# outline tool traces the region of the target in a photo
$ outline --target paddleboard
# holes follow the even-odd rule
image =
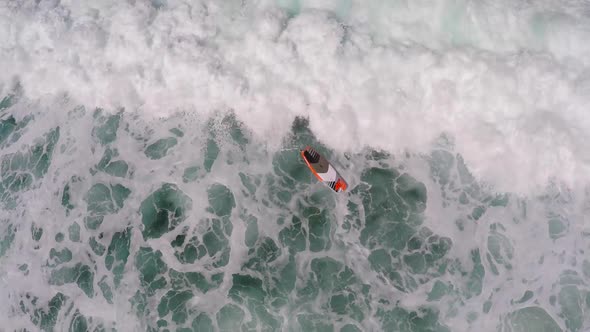
[[[336,192],[344,192],[348,187],[347,183],[344,179],[338,172],[332,164],[330,164],[328,160],[308,145],[305,149],[300,151],[302,157],[311,171],[316,177],[320,181],[328,186]]]

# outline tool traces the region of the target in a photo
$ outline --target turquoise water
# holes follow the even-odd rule
[[[185,2],[169,0],[85,4],[67,1],[17,1],[0,5],[2,46],[0,88],[0,331],[584,331],[590,328],[590,202],[587,105],[590,82],[586,7],[584,3],[532,5],[505,3],[370,1]],[[349,183],[349,192],[337,194],[316,181],[299,156],[299,149],[311,145],[330,159]]]

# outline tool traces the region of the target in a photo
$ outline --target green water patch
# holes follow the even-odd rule
[[[203,174],[201,174],[201,168],[198,166],[191,166],[186,168],[185,169],[183,175],[183,182],[186,183],[194,182],[195,181],[199,178],[203,176]]]
[[[69,331],[74,332],[82,332],[89,331],[89,325],[88,321],[85,316],[83,316],[77,309],[72,316],[69,327]]]
[[[371,299],[369,293],[370,285],[362,284],[350,267],[330,257],[321,257],[312,259],[311,264],[311,272],[306,282],[296,286],[297,302],[302,304],[311,301],[317,301],[320,292],[326,295],[324,302],[322,306],[332,314],[354,319],[359,322],[363,321],[365,317],[365,312],[369,311]]]
[[[297,150],[304,149],[308,144],[329,160],[332,158],[332,152],[314,136],[309,127],[309,120],[298,117],[293,123],[291,132],[288,137],[284,140],[282,150],[274,154],[272,162],[274,174],[278,177],[277,185],[287,190],[299,190],[317,181],[305,164]]]
[[[81,181],[81,178],[80,178],[76,176],[72,176],[69,181],[65,185],[62,194],[61,204],[64,208],[66,212],[66,216],[69,216],[70,212],[75,208],[75,206],[72,202],[71,191],[71,186],[77,182]]]
[[[217,312],[216,317],[217,322],[220,332],[226,332],[241,331],[243,328],[242,324],[244,323],[245,315],[244,311],[238,306],[230,303],[224,306]]]
[[[270,264],[278,258],[281,254],[282,250],[275,242],[272,238],[268,237],[264,237],[257,241],[255,248],[250,249],[248,253],[251,258],[245,263],[245,267],[257,271],[263,271],[269,263]]]
[[[214,163],[219,155],[220,149],[215,139],[213,138],[208,138],[207,140],[205,152],[205,160],[204,158],[203,166],[206,171],[206,172],[210,172]]]
[[[169,319],[178,324],[182,324],[187,320],[189,313],[187,309],[187,302],[194,297],[192,292],[187,290],[183,291],[170,290],[161,298],[157,309],[159,317],[164,318],[169,318],[166,316],[171,316]]]
[[[244,240],[247,247],[252,248],[255,244],[259,236],[258,220],[255,216],[251,215],[241,215],[240,218],[244,221],[246,225],[245,238]]]
[[[288,304],[289,295],[295,288],[297,277],[297,269],[294,255],[289,255],[288,259],[281,264],[275,265],[277,274],[273,277],[274,287],[270,292],[273,297],[271,304],[274,308],[280,308]]]
[[[64,263],[70,262],[72,259],[72,253],[68,248],[64,248],[60,250],[53,248],[51,248],[49,254],[49,259],[48,266],[50,267],[54,267]]]
[[[253,319],[246,324],[251,329],[258,327],[263,330],[274,331],[279,330],[282,325],[282,319],[279,315],[269,312],[270,304],[270,297],[261,279],[249,275],[237,274],[232,275],[232,287],[229,292],[229,297],[238,303],[244,305],[249,311]]]
[[[55,235],[54,240],[57,242],[55,243],[59,243],[63,242],[63,241],[65,237],[63,233],[61,232],[59,232]]]
[[[112,271],[113,275],[114,285],[118,287],[123,276],[126,263],[130,253],[129,251],[132,232],[131,228],[128,228],[123,231],[114,233],[107,249],[107,253],[105,257],[105,267],[110,271]]]
[[[103,145],[107,145],[115,141],[117,137],[117,133],[122,115],[123,111],[118,112],[117,114],[109,115],[102,109],[96,109],[93,114],[94,120],[94,126],[91,133],[92,136],[95,141]]]
[[[60,312],[64,306],[68,297],[59,292],[51,298],[45,305],[38,302],[38,298],[29,294],[24,295],[19,302],[20,308],[22,312],[29,315],[31,322],[41,330],[46,331],[53,331]]]
[[[318,252],[330,249],[332,244],[330,238],[331,222],[331,217],[327,209],[323,209],[321,210],[312,206],[313,207],[308,207],[303,210],[303,216],[307,221],[309,232],[309,250],[312,252]]]
[[[230,239],[233,227],[230,219],[226,217],[219,218],[205,219],[199,222],[204,227],[204,231],[201,235],[197,234],[191,235],[186,233],[186,229],[173,240],[171,244],[175,251],[174,254],[181,264],[191,264],[208,256],[207,261],[214,267],[226,266],[229,260],[230,249],[229,237]]]
[[[49,280],[49,284],[60,286],[72,283],[76,283],[81,290],[90,298],[94,298],[94,272],[89,266],[78,262],[75,266],[64,266],[58,269],[52,270]]]
[[[545,45],[548,34],[548,30],[552,22],[551,18],[551,14],[544,12],[536,13],[530,17],[529,26],[531,34],[534,38],[532,38],[532,46],[535,46],[539,48],[543,47]]]
[[[213,326],[213,322],[210,317],[206,314],[202,313],[193,319],[191,326],[193,331],[212,332],[216,331],[215,330]]]
[[[248,146],[251,141],[251,133],[243,123],[239,121],[233,112],[221,118],[223,119],[215,127],[215,132],[209,138],[216,142],[218,149],[220,144],[223,144],[224,162],[229,165],[240,164],[250,164],[252,158],[256,158],[256,153],[260,151],[260,147],[253,149],[254,156],[247,151],[248,148],[257,146],[256,145]],[[212,149],[207,148],[208,151]]]
[[[439,183],[443,187],[453,185],[453,179],[451,175],[452,170],[455,166],[455,158],[450,152],[442,150],[436,150],[432,152],[430,157],[431,173],[433,179]]]
[[[229,133],[235,144],[243,148],[250,143],[250,139],[249,139],[244,126],[242,122],[238,121],[235,114],[230,114],[223,119],[222,123],[225,127],[225,132]]]
[[[457,218],[456,224],[460,231],[464,230],[467,223],[476,222],[484,217],[487,212],[491,209],[499,207],[506,207],[510,200],[510,195],[503,193],[493,193],[486,187],[480,185],[469,171],[461,155],[457,154],[454,155],[445,149],[433,151],[429,157],[431,178],[440,185],[443,200],[442,205],[445,207],[459,203],[459,208],[462,214]],[[445,141],[443,145],[448,149],[452,149],[452,145]]]
[[[166,138],[158,139],[157,141],[147,146],[144,152],[147,157],[153,160],[161,159],[167,155],[171,148],[177,145],[178,141],[175,137],[168,137]]]
[[[230,113],[222,117],[216,117],[212,118],[207,122],[208,134],[204,148],[203,155],[204,153],[203,167],[205,172],[210,173],[215,163],[224,162],[219,159],[220,153],[222,152],[220,144],[231,145],[233,144],[243,151],[248,140],[246,137],[242,124],[238,122],[234,114]],[[226,157],[224,161],[229,164],[235,163],[232,152],[229,148]],[[247,162],[244,156],[239,162]]]
[[[116,213],[123,207],[125,201],[132,191],[120,184],[110,185],[101,183],[97,183],[90,188],[84,198],[87,204],[87,216],[84,221],[86,228],[94,230],[99,228],[103,221],[105,216]]]
[[[153,296],[157,290],[167,287],[166,275],[165,274],[168,268],[166,263],[162,260],[162,253],[158,250],[154,251],[151,247],[140,247],[135,257],[135,266],[139,271],[140,284],[147,296]]]
[[[0,100],[0,114],[4,113],[3,112],[11,107],[16,104],[21,97],[23,92],[22,87],[19,83],[14,87],[13,92],[12,92],[7,95]]]
[[[0,222],[0,226],[2,230],[0,237],[0,259],[4,256],[10,248],[15,238],[16,232],[16,227],[11,223],[7,220],[3,220]]]
[[[443,296],[447,295],[453,288],[452,284],[450,285],[439,280],[436,280],[431,290],[428,294],[427,301],[431,302],[432,301],[436,301],[440,300]]]
[[[255,194],[257,187],[259,187],[261,183],[261,182],[260,178],[253,175],[249,175],[242,172],[239,172],[239,176],[243,187],[242,189],[242,193],[247,197]]]
[[[505,228],[499,223],[490,224],[490,230],[487,241],[488,252],[486,256],[491,268],[492,274],[498,275],[499,273],[497,265],[501,265],[507,270],[513,269],[510,260],[513,258],[514,250],[507,236],[501,233],[505,232]]]
[[[285,10],[289,16],[294,17],[298,15],[301,11],[302,7],[301,2],[301,0],[276,0],[278,6],[279,6]]]
[[[351,324],[345,324],[340,330],[340,332],[361,332],[363,331],[356,326]]]
[[[540,203],[542,203],[545,209],[545,214],[547,226],[547,231],[550,238],[555,241],[563,237],[571,231],[571,225],[578,217],[578,216],[570,212],[576,209],[575,206],[574,198],[569,190],[564,190],[555,184],[550,184],[546,193],[538,197]]]
[[[181,129],[177,128],[173,128],[168,131],[170,132],[176,136],[180,138],[183,137],[184,137],[184,133]]]
[[[503,328],[508,331],[517,332],[535,332],[539,331],[548,332],[562,332],[562,330],[559,326],[547,312],[544,308],[534,306],[522,308],[513,312],[506,317],[503,323]]]
[[[124,178],[130,176],[132,172],[131,171],[128,163],[122,160],[118,159],[119,155],[118,151],[116,149],[106,148],[103,156],[97,165],[91,170],[91,174],[95,175],[94,174],[99,171],[111,175],[111,176]]]
[[[273,156],[273,169],[277,177],[267,178],[267,184],[275,187],[279,189],[274,191],[285,190],[295,190],[303,185],[308,185],[312,183],[312,174],[304,163],[299,154],[292,151],[280,151]]]
[[[144,227],[142,233],[144,240],[151,238],[158,238],[167,232],[174,230],[177,226],[185,220],[192,207],[192,199],[185,194],[174,184],[166,183],[151,194],[141,203],[140,210]]]
[[[319,206],[326,209],[330,210],[334,210],[336,207],[336,195],[334,195],[334,191],[326,186],[321,186],[318,190],[314,191],[309,195],[304,197],[305,203],[312,206]]]
[[[473,265],[473,269],[468,274],[466,286],[466,292],[465,297],[469,299],[475,296],[479,296],[482,292],[483,282],[485,274],[485,269],[481,261],[481,256],[478,248],[471,251],[471,258]]]
[[[586,304],[587,296],[584,290],[586,289],[583,277],[579,275],[577,271],[567,270],[561,273],[559,284],[562,286],[558,294],[558,301],[561,311],[560,316],[564,318],[566,327],[568,331],[583,331],[584,320],[590,309]]]
[[[371,168],[362,172],[361,177],[362,184],[353,190],[361,195],[365,213],[365,226],[362,231],[360,240],[363,245],[371,249],[379,245],[399,250],[404,248],[413,233],[413,229],[422,223],[422,218],[419,214],[425,209],[426,199],[426,190],[424,186],[406,175],[402,177],[400,173],[393,169],[377,168]]]
[[[360,212],[359,208],[360,202],[356,202],[351,199],[347,204],[347,213],[344,218],[344,220],[342,224],[342,228],[347,231],[353,230],[360,230],[362,226],[362,221]]]
[[[175,247],[175,257],[183,264],[190,264],[194,263],[199,260],[207,254],[207,249],[204,244],[200,241],[198,236],[194,236],[189,239],[185,243],[186,234],[179,234],[171,244],[174,249]]]
[[[133,294],[135,295],[128,300],[138,318],[142,319],[145,317],[150,315],[151,311],[148,306],[148,297],[145,292],[138,290]],[[154,330],[154,329],[150,327],[150,330]]]
[[[22,120],[18,121],[11,115],[0,120],[0,148],[4,148],[11,145],[19,140],[23,133],[25,128],[33,118],[32,116],[25,116]]]
[[[382,325],[383,330],[388,331],[403,331],[414,332],[425,331],[450,332],[451,330],[447,327],[439,323],[439,316],[438,312],[431,308],[421,308],[416,311],[411,311],[398,307],[391,310],[378,309],[376,314]]]
[[[418,284],[443,275],[446,271],[448,262],[445,257],[452,247],[452,242],[450,238],[437,236],[430,229],[421,226],[427,199],[426,186],[406,173],[401,173],[395,169],[384,167],[371,167],[361,172],[361,183],[352,189],[351,193],[358,195],[361,201],[357,202],[353,200],[349,201],[349,212],[345,218],[344,226],[360,229],[360,203],[365,214],[365,222],[360,233],[360,241],[362,245],[371,250],[369,257],[369,262],[373,269],[391,281],[396,288],[403,291],[409,291],[417,288]]]
[[[568,229],[568,225],[567,218],[561,215],[550,213],[548,223],[548,232],[550,237],[554,240],[558,239],[566,234]]]
[[[103,276],[103,277],[97,284],[103,295],[103,296],[108,303],[113,304],[113,294],[112,289],[108,282],[107,277],[108,276]]]
[[[97,256],[102,256],[104,253],[106,249],[105,245],[98,239],[96,237],[92,236],[89,240],[89,244],[92,250],[95,254]]]
[[[334,325],[332,321],[327,317],[323,315],[312,313],[304,312],[306,313],[301,313],[296,316],[298,325],[302,331],[325,332],[331,331],[330,332],[334,331]]]
[[[33,183],[41,179],[46,173],[50,165],[54,150],[60,135],[59,127],[56,127],[40,138],[37,139],[33,145],[27,147],[22,151],[5,155],[0,158],[0,199],[8,209],[15,206],[14,197],[16,193],[30,189]]]
[[[211,120],[208,127],[214,129],[214,130],[210,132],[210,138],[214,139],[227,138],[225,141],[229,142],[239,147],[243,151],[250,142],[249,133],[243,123],[238,120],[234,112],[230,112],[222,117],[221,120],[213,119],[219,123],[215,124]]]
[[[28,264],[21,264],[20,266],[19,264],[18,270],[22,272],[24,276],[27,276],[29,273],[29,269]]]
[[[206,327],[211,322],[207,315],[195,311],[188,303],[193,297],[200,297],[210,291],[219,287],[223,279],[224,272],[211,275],[198,272],[182,272],[168,267],[164,260],[161,252],[148,247],[141,247],[135,258],[135,265],[140,273],[140,283],[142,287],[130,300],[131,304],[135,307],[138,317],[148,317],[150,313],[149,304],[157,300],[156,312],[159,318],[156,324],[160,327],[167,327],[171,322],[180,326],[188,324]],[[166,290],[163,294],[155,299],[155,295],[158,290]],[[191,323],[190,316],[195,316]]]
[[[336,4],[335,8],[333,9],[338,18],[343,21],[344,20],[348,17],[353,7],[352,6],[352,0],[338,0]]]
[[[463,2],[465,1],[451,1],[444,7],[446,10],[440,20],[441,24],[440,30],[452,45],[463,45],[473,42],[472,37],[468,33],[475,30],[471,27],[470,16],[467,10],[470,7]]]
[[[410,239],[411,245],[414,249],[407,253],[403,254],[395,250],[390,250],[383,248],[373,250],[368,257],[369,263],[374,270],[381,273],[386,277],[393,282],[394,287],[403,291],[407,291],[415,289],[419,284],[424,283],[433,278],[439,277],[447,271],[448,262],[444,257],[450,249],[452,243],[450,239],[431,234],[421,243],[416,239],[420,237],[419,233]]]
[[[517,300],[511,300],[511,303],[521,304],[526,302],[533,298],[534,294],[532,291],[528,290],[526,290],[522,296]]]
[[[583,274],[585,277],[590,279],[590,262],[588,259],[584,259],[582,263],[582,268]]]
[[[220,219],[215,218],[202,221],[203,224],[207,225],[206,231],[202,237],[202,241],[207,251],[208,257],[209,255],[213,267],[221,267],[226,266],[229,261],[229,257],[231,249],[229,241],[233,228],[230,218],[225,217]]]
[[[80,230],[81,230],[80,226],[77,222],[73,222],[68,228],[68,236],[71,242],[79,242],[81,241],[80,234]]]
[[[39,242],[42,237],[43,233],[43,228],[39,226],[37,226],[34,222],[31,226],[31,236],[34,241]]]
[[[196,293],[197,291],[203,294],[219,287],[223,278],[223,272],[214,274],[210,277],[199,272],[180,272],[170,268],[169,272],[169,276],[172,289],[179,291],[184,290],[190,290]]]
[[[457,153],[456,158],[456,169],[458,173],[459,178],[458,178],[460,185],[464,187],[464,191],[467,195],[477,200],[480,196],[480,187],[475,180],[474,176],[472,175],[464,161],[463,157]]]
[[[232,210],[236,205],[234,196],[231,190],[226,186],[222,184],[216,183],[207,188],[207,193],[209,205],[208,211],[220,217],[229,216],[231,215]]]
[[[266,187],[269,191],[265,192],[265,197],[262,201],[264,205],[269,206],[272,204],[282,209],[286,209],[293,196],[294,190],[297,185],[303,189],[302,184],[295,184],[289,176],[273,176],[268,174],[260,180],[264,182],[262,187]]]
[[[302,220],[296,216],[293,216],[289,225],[285,226],[279,233],[279,239],[282,245],[290,251],[293,254],[307,250],[308,245],[307,242],[307,229],[303,225]]]
[[[288,301],[289,295],[295,286],[295,281],[297,277],[295,261],[295,256],[283,248],[273,238],[262,236],[256,240],[248,251],[248,258],[242,267],[242,271],[248,271],[253,274],[267,276],[261,281],[264,285],[263,289],[264,297],[264,305],[270,310],[279,309],[287,305]],[[256,321],[262,320],[261,324],[267,326],[267,325],[274,326],[277,318],[274,313],[260,311],[260,298],[256,304],[243,300],[247,307],[253,315],[259,316]],[[270,318],[270,315],[275,318]]]

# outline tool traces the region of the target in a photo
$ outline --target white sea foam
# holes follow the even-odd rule
[[[6,94],[14,79],[20,80],[27,97],[34,98],[66,91],[73,100],[89,106],[138,108],[147,116],[164,116],[181,109],[206,114],[230,107],[256,134],[270,139],[284,134],[295,116],[308,117],[317,137],[338,150],[357,150],[366,145],[393,151],[409,150],[427,151],[433,139],[445,131],[456,138],[458,152],[462,153],[474,173],[502,190],[526,191],[540,187],[552,177],[573,185],[574,179],[588,179],[590,153],[583,147],[589,140],[590,121],[585,111],[590,101],[587,91],[590,75],[585,66],[590,62],[590,23],[582,14],[590,9],[582,2],[570,2],[567,6],[549,1],[534,6],[508,3],[432,3],[425,1],[408,3],[325,1],[315,4],[299,3],[300,14],[291,19],[273,3],[239,5],[235,3],[166,1],[162,8],[149,1],[84,3],[73,1],[21,1],[0,4],[1,29],[0,85]]]

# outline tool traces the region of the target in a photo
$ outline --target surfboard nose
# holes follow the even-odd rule
[[[318,162],[320,158],[320,155],[316,152],[312,150],[305,150],[304,153],[305,158],[311,163],[313,164]]]

